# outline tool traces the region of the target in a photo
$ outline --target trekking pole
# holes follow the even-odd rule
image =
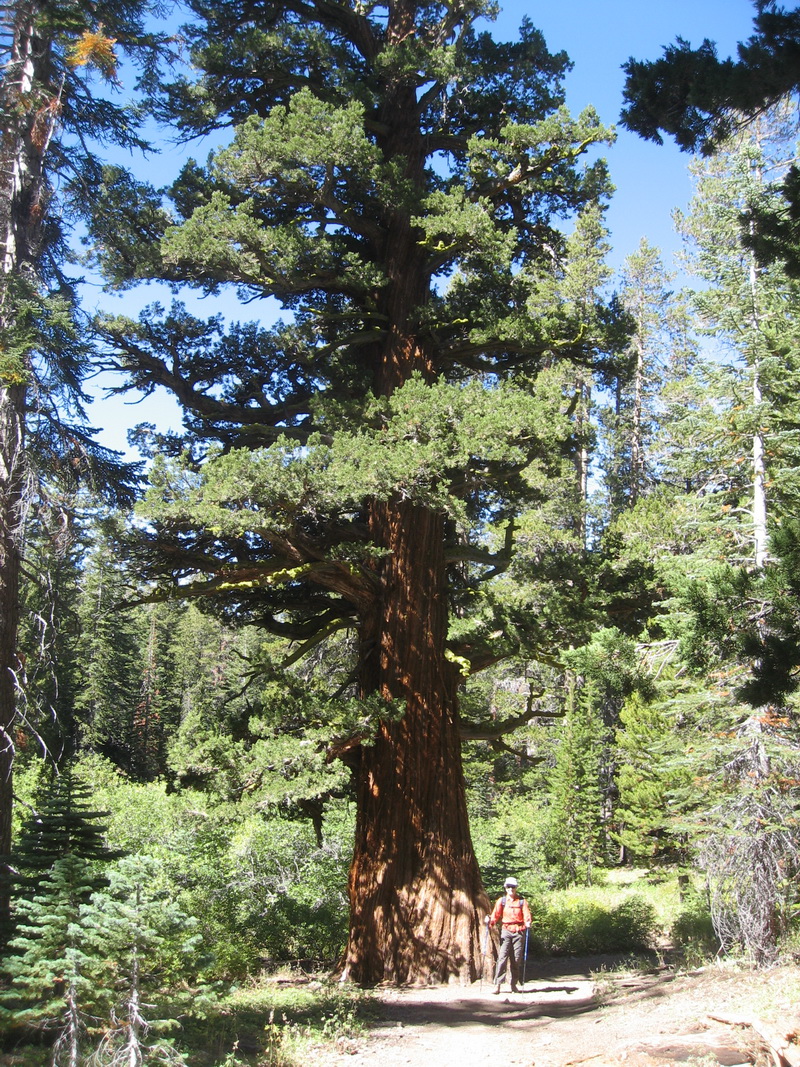
[[[523,974],[522,985],[524,986],[526,983],[526,971],[527,963],[528,943],[529,929],[530,928],[526,927],[525,935],[524,952]]]
[[[482,985],[485,968],[485,960],[488,946],[489,928],[488,916],[485,925],[485,930],[483,942],[483,946],[481,972],[479,986],[479,992],[482,992]]]

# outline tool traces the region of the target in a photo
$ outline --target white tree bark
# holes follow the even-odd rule
[[[764,441],[760,429],[755,429],[752,446],[753,480],[753,517],[754,563],[757,568],[763,567],[767,559],[767,510],[765,456]],[[753,306],[753,322],[754,334],[758,327],[757,286],[758,282],[755,258],[751,254],[750,261],[750,283]],[[759,372],[759,362],[756,357],[753,364],[752,394],[754,406],[758,409],[762,400]]]

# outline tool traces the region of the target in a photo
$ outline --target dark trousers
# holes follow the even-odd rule
[[[506,966],[510,966],[512,988],[518,984],[521,964],[523,959],[524,931],[518,932],[513,932],[503,929],[501,933],[499,951],[494,982],[496,986],[500,985],[505,974]]]

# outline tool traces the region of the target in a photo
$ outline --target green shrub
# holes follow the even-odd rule
[[[670,930],[670,937],[673,947],[684,962],[689,965],[700,963],[715,955],[720,950],[720,944],[714,930],[710,911],[707,904],[698,896],[692,896],[686,903],[677,916]]]
[[[580,955],[614,952],[631,952],[647,950],[652,947],[657,930],[657,922],[654,907],[639,896],[630,896],[617,905],[610,908],[591,902],[558,902],[550,906],[541,906],[536,910],[532,927],[533,939],[533,951],[539,954]]]
[[[311,961],[319,965],[331,964],[342,953],[347,940],[349,912],[345,904],[341,905],[335,901],[326,901],[315,906],[285,894],[269,907],[262,925],[261,953],[273,962]]]
[[[347,879],[352,840],[352,813],[345,802],[332,802],[326,811],[324,842],[320,846],[310,822],[286,818],[245,799],[240,804],[215,802],[214,798],[190,789],[168,792],[164,783],[135,783],[97,756],[82,760],[83,777],[91,784],[96,805],[109,810],[109,839],[114,846],[132,854],[144,853],[159,859],[173,898],[187,915],[195,918],[203,949],[202,976],[209,980],[240,979],[273,963],[310,960],[328,966],[337,959],[346,944],[348,915]]]

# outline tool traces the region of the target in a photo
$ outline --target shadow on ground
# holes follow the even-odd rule
[[[495,996],[491,982],[485,981],[455,990],[451,987],[405,990],[394,995],[390,991],[381,996],[380,1016],[375,1028],[429,1025],[449,1027],[471,1026],[477,1023],[488,1026],[515,1026],[550,1020],[576,1018],[599,1009],[603,1005],[602,992],[597,992],[605,969],[611,974],[623,958],[614,956],[594,957],[584,959],[566,959],[529,962],[522,991],[515,993],[504,991]],[[615,999],[641,1000],[666,995],[675,976],[665,968],[655,968],[625,981],[615,980]]]

